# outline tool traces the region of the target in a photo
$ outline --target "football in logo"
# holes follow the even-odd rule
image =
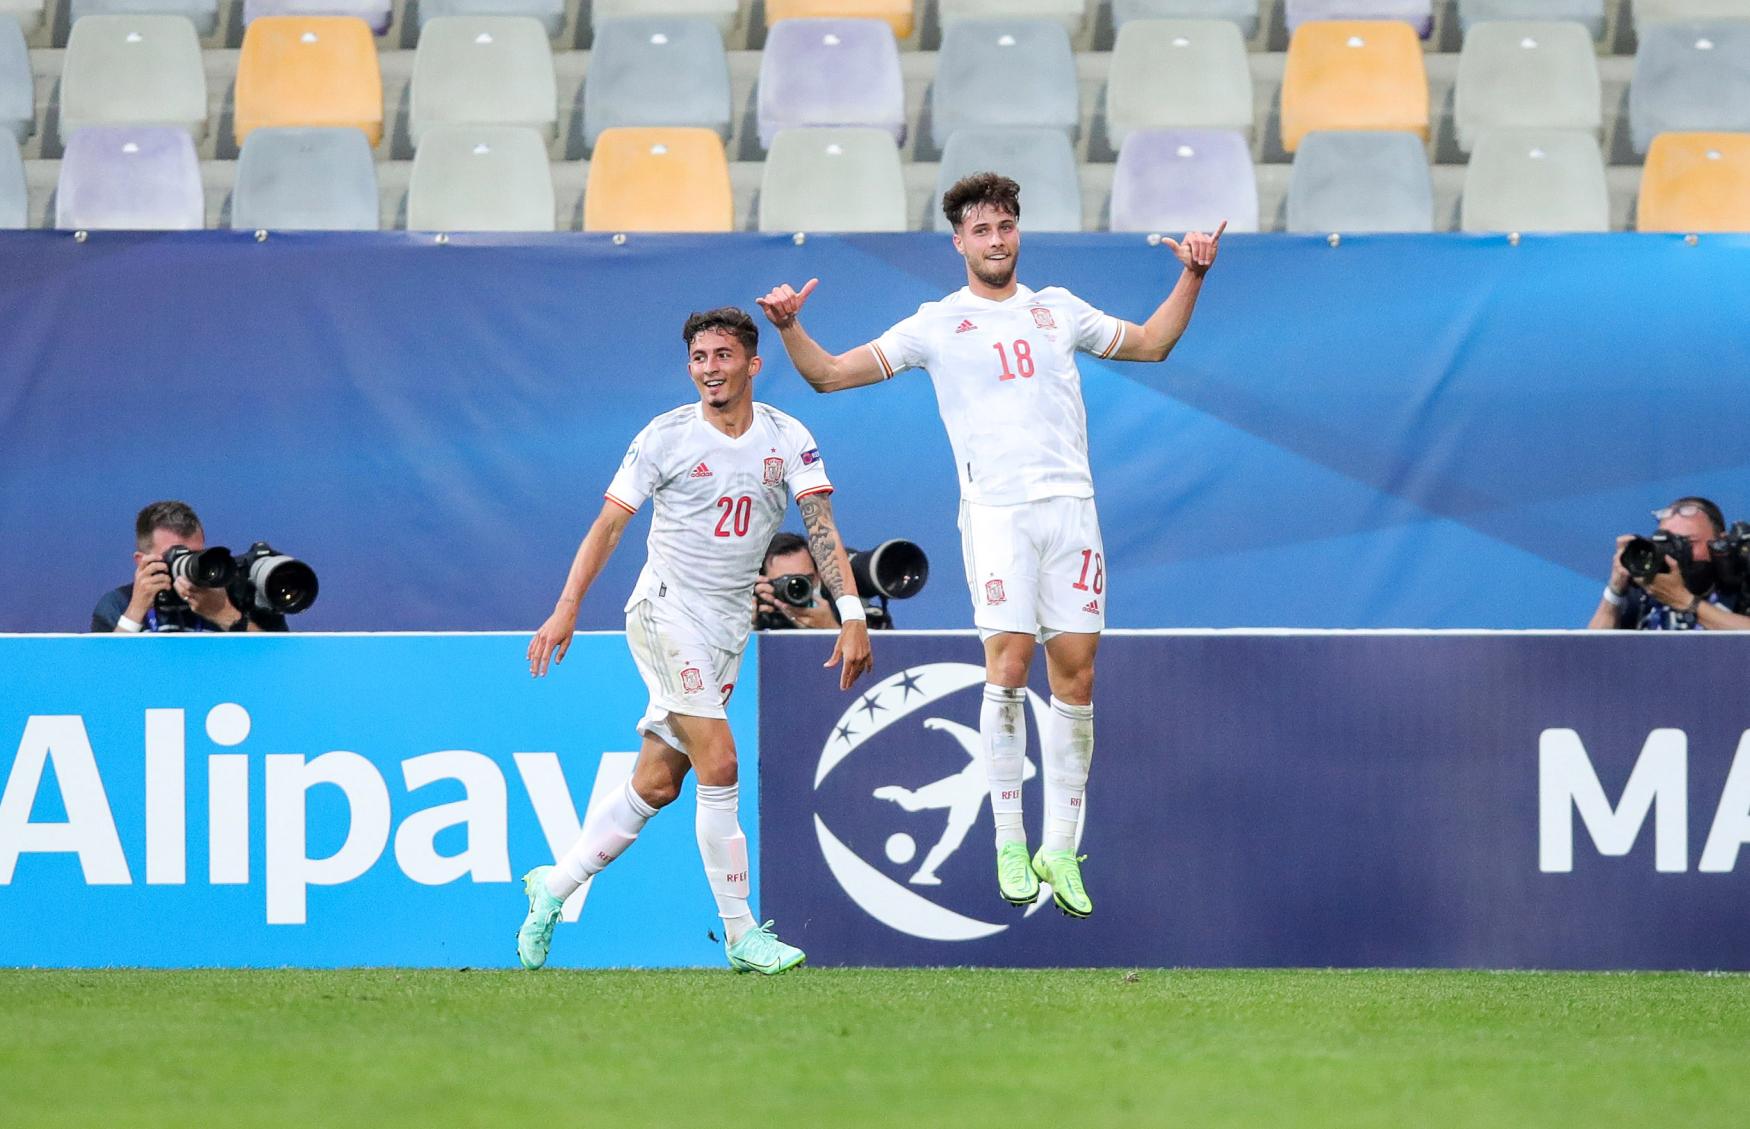
[[[783,481],[784,464],[782,458],[765,458],[763,465],[764,472],[763,477],[763,484],[768,487],[781,485]]]
[[[1032,307],[1031,312],[1037,327],[1043,329],[1056,329],[1055,322],[1051,310],[1046,307]]]
[[[683,692],[689,694],[698,693],[703,690],[703,682],[700,670],[696,668],[686,668],[679,673]]]
[[[985,586],[985,599],[987,604],[992,605],[1004,603],[1006,598],[1003,581],[999,579],[994,579],[987,582]]]

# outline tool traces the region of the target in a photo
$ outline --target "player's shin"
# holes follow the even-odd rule
[[[1022,795],[1026,745],[1025,690],[986,683],[980,718],[980,729],[986,762],[997,846],[1012,842],[1024,842]]]
[[[1090,769],[1093,746],[1093,709],[1091,705],[1072,705],[1053,697],[1041,733],[1041,749],[1044,768],[1045,820],[1042,849],[1046,851],[1066,851],[1074,849]]]
[[[580,887],[582,883],[602,870],[629,847],[657,810],[638,796],[629,777],[624,786],[588,814],[577,840],[546,877],[546,886],[549,893],[562,900]]]
[[[749,907],[749,867],[746,840],[738,821],[738,784],[715,786],[700,784],[697,788],[696,832],[702,861],[725,928],[727,940],[731,945],[756,926]]]

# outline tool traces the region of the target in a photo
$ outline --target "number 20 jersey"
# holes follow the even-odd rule
[[[741,437],[731,438],[703,419],[702,405],[694,403],[657,416],[637,435],[606,492],[606,499],[633,513],[649,498],[654,506],[645,564],[625,610],[648,598],[693,620],[709,645],[731,653],[742,650],[751,626],[753,588],[763,556],[788,507],[789,499],[832,491],[817,445],[806,427],[792,417],[760,402],[753,405],[753,424]]]
[[[910,367],[923,367],[930,375],[953,451],[963,498],[974,503],[1005,506],[1057,496],[1092,497],[1094,493],[1088,459],[1086,417],[1075,358],[1078,349],[1105,359],[1123,344],[1123,324],[1060,287],[1036,291],[1019,285],[1014,295],[1001,303],[979,297],[965,287],[941,300],[922,305],[916,313],[893,326],[869,345],[888,377]]]

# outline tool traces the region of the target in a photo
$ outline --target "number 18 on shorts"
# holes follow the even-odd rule
[[[975,624],[983,633],[1008,632],[1043,635],[1060,632],[1092,633],[1104,630],[1106,598],[1105,561],[1094,499],[1062,496],[1014,505],[996,506],[962,501],[959,521],[967,579],[975,611]]]

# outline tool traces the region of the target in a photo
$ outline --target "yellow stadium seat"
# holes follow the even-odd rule
[[[1714,132],[1669,132],[1656,135],[1650,145],[1643,168],[1637,212],[1637,229],[1644,232],[1750,232],[1750,134]]]
[[[262,126],[355,127],[363,131],[374,147],[382,137],[383,99],[376,44],[369,26],[359,17],[258,17],[246,29],[236,70],[234,138],[240,147],[250,131]]]
[[[1308,132],[1332,130],[1379,130],[1412,132],[1427,140],[1429,128],[1429,98],[1427,77],[1420,42],[1409,24],[1399,21],[1315,21],[1302,24],[1293,34],[1288,51],[1281,96],[1281,131],[1284,150],[1293,152]]]
[[[734,229],[733,198],[723,141],[713,129],[619,127],[602,130],[591,158],[585,195],[583,227],[585,231],[700,232],[726,232]]]
[[[888,23],[899,40],[911,35],[914,25],[914,0],[766,0],[766,20],[768,27],[782,20],[799,18],[874,19]]]

